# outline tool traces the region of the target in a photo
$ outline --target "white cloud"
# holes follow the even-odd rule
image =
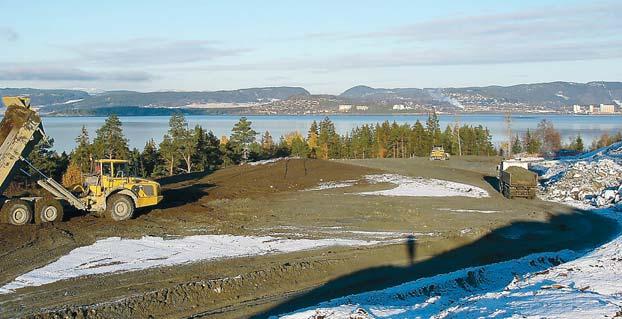
[[[89,63],[105,65],[139,65],[143,66],[201,62],[219,58],[238,55],[249,50],[245,49],[230,49],[217,47],[217,43],[208,41],[198,40],[193,40],[175,41],[160,39],[133,39],[114,43],[98,43],[84,44],[79,47],[70,48]]]
[[[147,81],[153,78],[150,74],[143,72],[121,71],[93,72],[75,68],[51,67],[44,66],[26,67],[21,66],[5,67],[0,66],[0,80],[7,81],[111,81],[134,82],[140,82]]]
[[[14,29],[0,26],[0,40],[3,40],[11,42],[17,41],[19,39],[19,35]]]

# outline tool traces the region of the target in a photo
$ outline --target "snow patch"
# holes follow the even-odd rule
[[[621,236],[595,250],[578,252],[566,250],[555,253],[540,253],[509,261],[461,270],[428,278],[424,278],[386,289],[358,294],[331,300],[310,308],[300,310],[282,317],[292,319],[321,317],[328,318],[482,318],[592,318],[615,317],[622,309],[622,240]],[[622,222],[622,217],[611,209],[594,211]],[[363,313],[371,316],[358,316]],[[471,231],[466,228],[463,233]]]
[[[290,319],[307,319],[320,317],[329,318],[349,318],[353,315],[367,313],[379,318],[438,318],[453,317],[454,312],[448,314],[449,310],[479,311],[477,315],[458,315],[457,318],[492,317],[501,309],[507,311],[502,317],[509,317],[513,310],[510,305],[490,307],[486,305],[471,306],[466,303],[490,292],[495,292],[500,296],[508,292],[503,288],[511,286],[514,282],[523,281],[532,273],[538,272],[552,266],[558,265],[564,261],[576,258],[576,253],[566,250],[558,253],[545,253],[535,254],[515,260],[478,267],[469,268],[428,278],[424,278],[386,289],[357,294],[331,300],[310,308],[305,309],[280,317]],[[558,313],[564,314],[565,310]]]
[[[350,187],[354,185],[357,181],[358,180],[345,180],[343,181],[336,181],[322,182],[317,185],[319,186],[312,188],[306,190],[308,191],[312,191],[323,190],[341,188]]]
[[[298,159],[300,158],[298,157],[281,157],[277,158],[274,158],[270,159],[251,162],[245,163],[251,166],[254,166],[263,165],[275,163],[283,160]]]
[[[398,185],[394,189],[356,193],[362,195],[397,196],[430,197],[444,197],[457,196],[479,198],[490,197],[486,190],[471,185],[436,179],[414,178],[396,174],[382,174],[378,175],[366,175],[365,179],[372,184],[383,183],[389,183]]]
[[[131,271],[203,261],[240,257],[292,252],[334,246],[355,246],[372,245],[380,242],[372,241],[348,239],[289,239],[267,236],[263,237],[224,235],[197,235],[171,239],[146,236],[139,239],[125,239],[114,237],[98,240],[94,244],[74,249],[67,255],[60,257],[57,261],[18,277],[13,281],[0,288],[0,294],[10,293],[20,288],[32,286],[39,286],[67,279],[91,275]]]

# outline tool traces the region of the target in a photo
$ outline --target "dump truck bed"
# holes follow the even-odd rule
[[[512,166],[502,171],[502,179],[512,185],[537,186],[537,174],[524,168],[515,166]]]
[[[44,134],[41,119],[36,112],[25,105],[9,104],[0,125],[0,194],[3,194],[19,167],[18,162],[22,156],[26,159],[36,144],[43,138]]]

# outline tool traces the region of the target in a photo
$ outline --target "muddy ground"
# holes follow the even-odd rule
[[[293,238],[368,238],[378,231],[404,235],[402,240],[395,240],[376,246],[330,248],[292,253],[231,259],[66,280],[37,287],[21,288],[16,293],[0,295],[0,317],[75,318],[97,318],[264,317],[312,305],[322,300],[367,290],[383,288],[419,278],[471,266],[519,257],[534,252],[594,247],[611,237],[617,230],[610,220],[549,202],[505,199],[494,190],[496,158],[463,157],[443,162],[431,162],[425,159],[327,161],[313,160],[285,160],[272,164],[254,166],[248,165],[226,168],[210,174],[195,174],[162,179],[165,199],[160,208],[142,212],[133,220],[117,223],[96,217],[73,214],[61,223],[16,227],[0,224],[0,286],[10,282],[19,275],[48,264],[74,249],[107,237],[178,236],[206,234],[265,235]],[[443,198],[358,196],[356,192],[392,188],[392,184],[369,184],[361,177],[385,172],[450,180],[481,187],[491,194],[485,199],[457,197]],[[358,180],[353,187],[308,191],[323,181]]]

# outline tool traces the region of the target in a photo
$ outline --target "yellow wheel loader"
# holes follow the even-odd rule
[[[432,150],[429,157],[429,160],[448,160],[450,156],[449,153],[445,152],[443,146],[433,146]]]
[[[26,159],[36,144],[45,137],[41,119],[37,113],[30,108],[30,99],[25,97],[3,97],[3,102],[7,109],[0,125],[0,215],[0,221],[15,225],[29,224],[34,219],[38,223],[60,221],[63,217],[63,203],[67,203],[79,210],[86,211],[118,221],[131,218],[136,208],[155,206],[163,199],[159,183],[149,180],[128,176],[126,167],[129,161],[112,159],[96,161],[98,172],[84,177],[84,183],[69,190],[40,171],[30,163]],[[36,182],[52,196],[43,197],[2,197],[16,172],[20,169],[20,162],[30,166],[38,175],[40,179]]]

